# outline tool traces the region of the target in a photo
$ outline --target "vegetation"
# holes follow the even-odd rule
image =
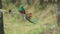
[[[7,14],[4,13],[3,16],[4,16],[3,20],[4,18],[4,26],[5,34],[43,34],[46,30],[46,32],[49,31],[47,32],[51,34],[50,31],[52,31],[52,30],[49,29],[54,29],[57,31],[56,33],[59,34],[59,31],[56,30],[57,28],[57,23],[55,22],[57,22],[55,13],[54,9],[55,11],[54,6],[54,4],[56,3],[53,3],[57,1],[48,0],[50,1],[38,0],[2,0],[3,8],[4,9],[8,11],[9,9],[13,10],[14,13],[12,14],[5,13]],[[18,9],[19,5],[23,5],[25,9],[26,13],[32,12],[30,13],[32,13],[32,17],[31,21],[35,22],[36,24],[31,23],[26,20],[27,21],[23,21],[22,18],[23,17],[19,14]],[[54,30],[53,31],[53,32],[51,33],[54,33]]]

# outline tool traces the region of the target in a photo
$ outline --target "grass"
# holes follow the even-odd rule
[[[60,34],[60,32],[55,33],[58,34]]]
[[[4,30],[5,30],[5,34],[41,34],[41,32],[43,32],[45,29],[43,25],[47,23],[49,24],[49,23],[53,23],[55,26],[54,21],[55,21],[55,18],[53,18],[53,15],[50,14],[50,12],[48,13],[49,15],[46,15],[44,19],[39,16],[38,16],[40,12],[38,10],[37,15],[35,15],[36,13],[35,14],[33,14],[34,16],[33,17],[34,19],[32,21],[36,22],[36,24],[33,24],[29,22],[27,20],[25,21],[23,21],[21,15],[20,14],[16,14],[14,16],[11,16],[11,15],[6,15],[4,14]],[[48,28],[46,28],[46,29],[49,29],[49,27],[52,27],[49,25]],[[32,10],[30,10],[33,13],[33,11]],[[16,10],[17,13],[19,12]],[[15,11],[16,8],[14,10]],[[38,16],[37,18],[36,16]],[[35,17],[36,17],[36,20]],[[13,9],[13,8],[12,8]],[[50,10],[50,9],[49,10]],[[45,11],[45,10],[44,10]],[[47,11],[47,10],[46,10]],[[34,17],[35,16],[35,17]],[[52,17],[51,17],[52,16]]]

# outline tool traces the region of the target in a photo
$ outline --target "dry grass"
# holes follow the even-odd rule
[[[13,16],[13,17],[10,15],[8,15],[4,14],[4,21],[5,33],[8,34],[28,34],[26,33],[30,34],[33,34],[34,30],[35,32],[39,31],[40,32],[44,30],[44,26],[43,25],[48,23],[49,24],[55,24],[56,23],[56,19],[54,14],[51,14],[50,10],[54,8],[52,8],[53,6],[52,5],[48,7],[45,9],[47,10],[43,10],[41,14],[39,10],[37,13],[34,13],[35,9],[34,11],[34,8],[33,8],[26,10],[33,13],[33,16],[32,14],[33,17],[32,16],[33,21],[36,20],[38,21],[34,21],[37,23],[35,24],[33,24],[27,21],[22,21],[22,20],[21,16],[17,16],[20,14],[15,14],[16,16],[17,17]],[[39,29],[37,31],[33,29]],[[33,30],[32,33],[31,32],[31,30]],[[39,32],[38,34],[40,34]],[[17,13],[18,13],[18,12],[17,11]],[[44,16],[43,17],[43,15],[44,15]],[[18,18],[19,17],[21,18]],[[42,28],[43,28],[43,29],[42,30]],[[47,28],[46,27],[46,29],[47,29]],[[36,32],[36,34],[37,34],[37,33]]]

